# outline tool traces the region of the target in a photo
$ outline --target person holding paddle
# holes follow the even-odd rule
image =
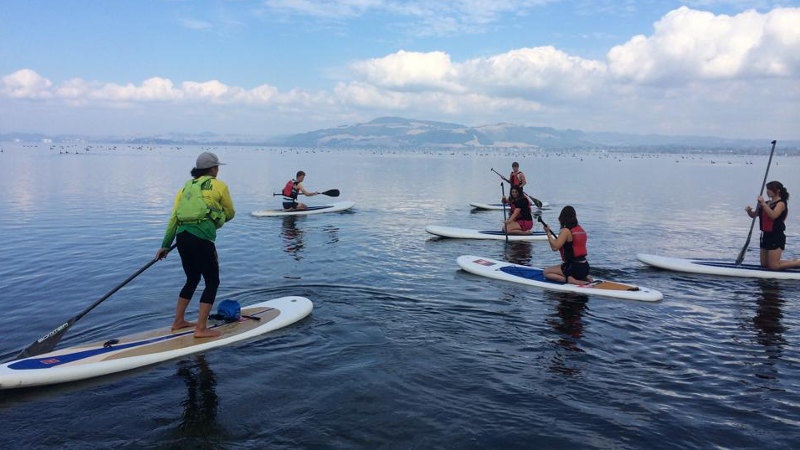
[[[512,186],[524,187],[527,183],[524,173],[519,170],[519,162],[512,162],[512,170],[509,177],[508,181]]]
[[[509,203],[511,208],[511,212],[508,218],[504,221],[503,230],[508,234],[530,234],[533,224],[530,204],[528,200],[524,195],[522,187],[517,186],[512,186],[509,190],[509,198],[502,197],[502,203]]]
[[[587,253],[587,234],[578,223],[575,209],[567,204],[562,210],[558,219],[561,227],[558,237],[554,235],[549,226],[539,219],[548,237],[548,241],[553,251],[560,251],[563,263],[559,265],[544,268],[543,275],[550,280],[580,285],[593,281],[589,275],[590,267],[586,259]]]
[[[766,186],[768,201],[761,196],[757,198],[758,206],[754,209],[748,205],[745,209],[748,215],[752,218],[759,217],[761,234],[760,245],[760,262],[762,267],[772,270],[781,270],[800,267],[800,260],[791,260],[781,261],[782,253],[785,249],[786,238],[785,233],[785,220],[788,213],[787,202],[789,198],[789,194],[783,184],[778,181],[770,181]]]
[[[194,338],[218,337],[221,333],[206,326],[220,282],[218,257],[215,245],[216,231],[235,216],[234,206],[226,184],[216,178],[221,164],[215,153],[203,152],[197,159],[195,168],[191,170],[191,178],[177,194],[171,216],[160,248],[155,258],[162,259],[168,255],[173,239],[177,238],[177,246],[186,277],[186,281],[178,297],[172,330],[195,327]],[[200,299],[198,318],[196,323],[185,321],[184,316],[187,307],[202,277],[205,283],[205,288]]]
[[[512,186],[524,187],[527,183],[525,176],[519,169],[519,162],[512,162],[512,171],[508,179],[492,168],[490,170],[500,177],[503,180],[507,182]],[[535,198],[528,194],[524,194],[537,208],[541,208],[543,204],[539,199]]]
[[[307,192],[302,185],[306,174],[301,170],[296,173],[296,178],[288,181],[282,190],[283,200],[283,209],[286,211],[294,211],[307,209],[307,205],[297,202],[298,195],[302,193],[304,195],[308,197],[314,196],[320,194],[320,192]]]

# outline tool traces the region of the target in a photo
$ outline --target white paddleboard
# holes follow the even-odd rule
[[[561,283],[544,278],[542,269],[534,268],[471,255],[465,255],[457,258],[458,265],[465,271],[482,276],[536,287],[548,290],[622,299],[653,302],[664,299],[662,293],[656,290],[628,284],[596,279],[592,282],[584,285],[578,285]]]
[[[490,203],[472,202],[468,204],[474,208],[485,210],[503,210],[503,203]],[[538,208],[534,205],[532,205],[532,210],[536,210],[549,209],[550,205],[549,202],[542,202],[542,207]],[[505,206],[508,208],[508,205]]]
[[[430,225],[426,227],[426,232],[442,237],[468,239],[505,240],[506,238],[504,231],[490,230],[483,231],[478,230],[444,226]],[[532,231],[531,234],[508,234],[508,241],[547,241],[547,237],[545,231]]]
[[[800,280],[800,269],[791,269],[780,271],[772,271],[755,264],[745,264],[737,265],[731,261],[675,258],[648,254],[637,254],[637,259],[646,264],[663,269],[700,274],[705,274],[740,277],[774,279],[789,279]]]
[[[167,328],[119,338],[112,335],[105,341],[80,345],[6,363],[0,365],[0,389],[7,389],[60,383],[85,379],[132,369],[238,342],[290,325],[307,316],[313,308],[312,302],[305,297],[289,296],[275,299],[242,308],[242,315],[259,316],[260,320],[244,318],[232,323],[219,322],[211,327],[222,332],[221,336],[213,338],[193,338],[194,327],[171,331]],[[112,337],[119,341],[114,343]]]
[[[298,216],[325,213],[340,212],[352,208],[356,202],[348,201],[341,201],[326,205],[322,205],[308,206],[306,210],[287,211],[280,209],[253,211],[251,213],[252,215],[258,217]]]

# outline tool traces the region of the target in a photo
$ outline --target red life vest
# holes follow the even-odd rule
[[[296,181],[293,179],[288,181],[282,191],[283,196],[289,199],[296,199],[298,194],[296,187]]]
[[[774,209],[778,203],[783,202],[785,207],[783,212],[776,219],[771,219],[763,208],[761,209],[760,220],[760,230],[766,232],[781,232],[785,230],[785,219],[788,213],[788,209],[784,200],[779,200],[776,202],[770,203],[770,207]]]
[[[511,186],[520,186],[520,181],[518,177],[517,172],[512,171],[509,178]]]
[[[588,236],[581,226],[578,225],[570,229],[573,238],[572,242],[566,242],[559,251],[564,262],[568,262],[576,260],[584,259],[588,254],[586,246]]]

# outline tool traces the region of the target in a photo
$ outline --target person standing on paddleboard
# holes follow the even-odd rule
[[[547,234],[548,241],[553,251],[560,251],[563,264],[545,268],[543,274],[547,279],[562,282],[568,282],[572,284],[585,284],[592,281],[589,275],[590,267],[586,259],[587,253],[587,234],[578,223],[575,209],[568,205],[563,208],[558,219],[561,227],[558,237],[555,237],[549,227],[542,222],[544,230]]]
[[[235,216],[234,206],[226,184],[216,178],[221,164],[216,154],[205,152],[198,156],[195,167],[191,172],[192,177],[177,194],[172,213],[161,246],[156,256],[159,260],[166,257],[174,240],[177,236],[177,246],[186,277],[186,281],[179,295],[172,330],[195,326],[194,337],[199,338],[220,336],[220,331],[207,328],[207,321],[213,305],[220,282],[218,257],[215,245],[216,231]],[[188,305],[202,277],[205,283],[205,288],[200,299],[198,318],[196,323],[185,321],[184,315]]]
[[[517,186],[512,186],[509,191],[509,198],[504,197],[500,200],[504,203],[509,203],[512,209],[508,218],[504,223],[503,230],[509,234],[530,234],[533,225],[533,221],[531,211],[531,206],[528,200],[524,195],[522,187]]]
[[[524,173],[519,170],[519,162],[512,162],[512,170],[508,180],[512,187],[516,186],[521,188],[525,186],[527,183]]]
[[[517,186],[521,188],[528,184],[525,176],[519,169],[519,162],[512,162],[512,171],[510,174],[509,178],[504,177],[493,169],[490,169],[494,172],[502,179],[507,182],[512,186]],[[540,208],[544,205],[541,201],[533,197],[529,194],[525,194],[529,201],[538,208]]]
[[[300,193],[308,197],[314,196],[320,194],[320,192],[307,192],[302,185],[306,174],[301,170],[296,173],[296,178],[288,181],[282,191],[283,199],[283,209],[286,211],[294,211],[307,209],[307,205],[297,202],[297,198]]]
[[[778,181],[771,181],[765,185],[769,202],[760,195],[757,199],[757,205],[756,210],[747,205],[746,212],[752,218],[759,216],[761,234],[760,245],[760,262],[762,267],[772,270],[781,270],[800,267],[800,260],[791,260],[781,261],[782,253],[785,249],[786,238],[785,233],[785,222],[788,212],[787,202],[789,198],[789,194],[783,184]]]

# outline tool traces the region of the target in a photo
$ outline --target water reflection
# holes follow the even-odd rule
[[[304,239],[304,233],[302,230],[298,229],[296,225],[298,218],[297,216],[288,216],[283,218],[282,228],[282,232],[281,234],[284,241],[284,250],[293,257],[296,261],[300,261],[302,258],[301,253],[305,246]]]
[[[216,391],[216,376],[207,363],[203,355],[197,355],[193,361],[179,361],[177,375],[183,379],[187,388],[187,398],[182,402],[183,414],[177,432],[182,437],[206,437],[216,434],[221,430],[216,418],[219,407],[219,401]]]
[[[580,369],[570,366],[575,354],[584,352],[578,345],[584,333],[584,327],[582,316],[588,301],[588,297],[571,294],[547,292],[546,296],[547,300],[553,301],[555,305],[555,312],[549,315],[546,321],[558,335],[550,368],[552,371],[568,375],[574,375],[579,373]]]
[[[511,263],[529,266],[532,258],[532,246],[530,242],[509,242],[506,248],[506,260]]]
[[[328,235],[328,239],[325,244],[335,244],[339,242],[339,235],[338,237],[339,228],[335,226],[327,226],[323,227],[323,231]]]
[[[766,280],[759,280],[760,294],[757,298],[755,315],[752,320],[755,328],[757,342],[764,346],[765,357],[756,374],[757,378],[776,379],[778,374],[775,364],[781,357],[783,353],[783,348],[786,342],[782,334],[784,330],[781,320],[783,316],[781,308],[784,302],[781,296],[780,284],[774,281]]]

